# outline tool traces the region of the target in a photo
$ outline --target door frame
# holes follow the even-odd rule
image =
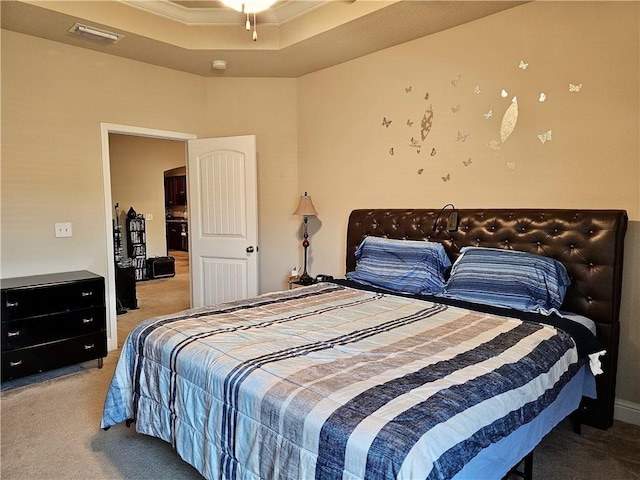
[[[109,351],[118,349],[117,329],[115,273],[114,254],[112,236],[113,236],[112,221],[113,206],[111,192],[111,170],[109,144],[109,134],[121,134],[162,139],[183,141],[185,145],[185,162],[187,153],[187,141],[198,137],[194,134],[126,125],[100,122],[101,134],[101,144],[103,175],[104,210],[105,216],[105,240],[106,248],[105,255],[107,272],[105,280],[105,295],[107,330],[107,347]]]

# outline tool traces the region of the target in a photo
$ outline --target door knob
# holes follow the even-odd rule
[[[253,253],[254,251],[254,247],[252,246],[250,246],[246,248],[246,252],[249,253]]]

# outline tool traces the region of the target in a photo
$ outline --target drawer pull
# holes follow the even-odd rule
[[[94,319],[92,318],[94,317],[89,317],[91,318],[83,318],[82,321],[83,324],[87,324],[92,323]]]
[[[10,302],[12,301],[6,301],[6,307],[9,308],[17,307],[19,305],[18,301]]]
[[[17,331],[9,331],[7,334],[8,337],[13,337],[21,335],[19,330]]]
[[[92,296],[94,292],[92,291],[83,291],[81,294],[82,297],[88,297]]]
[[[84,347],[85,350],[90,350],[94,348],[95,346],[95,344],[91,344],[89,345],[85,344]]]
[[[9,363],[10,367],[16,367],[21,365],[22,364],[22,360],[19,360],[14,362],[12,361]]]

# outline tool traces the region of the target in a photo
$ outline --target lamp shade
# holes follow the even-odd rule
[[[293,214],[303,216],[317,216],[318,214],[314,207],[310,196],[307,195],[306,191],[305,194],[300,197],[300,201],[297,208]]]

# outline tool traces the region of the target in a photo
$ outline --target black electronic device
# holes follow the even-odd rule
[[[155,257],[147,259],[147,274],[148,278],[153,279],[171,277],[175,277],[175,258],[170,256],[165,257]]]
[[[315,278],[314,282],[319,283],[317,282],[322,282],[326,281],[333,280],[333,276],[325,274],[318,274]]]

